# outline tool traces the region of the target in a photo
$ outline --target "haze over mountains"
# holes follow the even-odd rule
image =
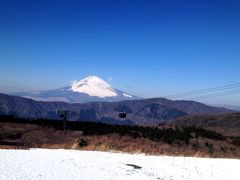
[[[107,82],[96,76],[90,76],[78,81],[72,81],[70,85],[65,87],[60,88],[53,90],[46,90],[38,91],[24,92],[12,93],[10,94],[20,96],[39,101],[61,101],[71,103],[75,103],[98,102],[113,102],[125,100],[129,100],[138,99],[138,97],[129,94],[120,90],[114,88],[109,84]]]
[[[69,110],[68,118],[71,120],[81,121],[85,121],[104,122],[114,124],[156,124],[169,121],[186,115],[205,114],[218,114],[232,111],[224,108],[220,108],[208,106],[204,104],[192,101],[172,101],[167,99],[161,98],[135,100],[116,102],[103,102],[79,103],[73,104],[62,102],[42,102],[15,96],[11,96],[3,94],[0,94],[0,115],[13,115],[17,117],[36,118],[42,118],[57,119],[59,118],[56,113],[56,109],[60,109]],[[127,113],[127,119],[120,119],[118,115],[123,111]]]
[[[38,91],[14,93],[18,96],[13,96],[2,94],[0,94],[0,115],[13,115],[18,117],[35,118],[40,118],[57,119],[59,118],[56,112],[57,109],[61,109],[70,111],[68,118],[72,120],[81,121],[88,121],[103,122],[115,124],[156,124],[169,121],[181,117],[188,115],[209,114],[218,114],[227,112],[231,112],[231,110],[209,106],[198,102],[180,100],[174,101],[163,98],[140,99],[140,98],[114,88],[103,80],[96,76],[89,76],[79,81],[73,81],[70,86],[68,86],[54,90]],[[127,112],[127,119],[119,119],[119,112]]]

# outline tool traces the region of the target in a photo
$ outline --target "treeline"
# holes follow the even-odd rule
[[[169,144],[176,143],[180,144],[184,143],[188,145],[191,138],[197,138],[201,137],[216,140],[227,140],[224,136],[214,131],[206,130],[201,128],[193,127],[183,127],[165,128],[151,127],[141,126],[133,125],[135,126],[121,125],[115,125],[96,122],[68,121],[66,128],[67,130],[78,131],[82,131],[84,135],[101,135],[112,134],[116,133],[122,136],[130,136],[134,138],[144,138],[149,139],[153,141],[161,141],[165,142]],[[0,116],[0,122],[17,123],[28,123],[42,126],[47,127],[52,127],[58,130],[63,130],[63,121],[59,120],[45,119],[32,119],[18,118],[11,116]]]

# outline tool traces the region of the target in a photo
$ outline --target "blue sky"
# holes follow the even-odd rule
[[[240,1],[222,0],[186,0],[182,1],[178,0],[155,1],[151,0],[103,0],[99,1],[83,0],[74,1],[64,0],[43,0],[39,1],[23,0],[0,0],[0,86],[28,89],[53,89],[68,85],[71,80],[78,80],[90,75],[96,75],[110,82],[114,87],[142,97],[155,97],[207,88],[234,83],[240,83]],[[236,105],[240,104],[240,93],[232,95],[204,100],[203,102],[215,104],[231,104]]]

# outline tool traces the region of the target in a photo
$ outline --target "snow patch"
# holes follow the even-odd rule
[[[108,97],[113,97],[118,95],[115,91],[108,83],[96,76],[90,76],[88,77],[83,79],[79,81],[72,81],[70,90],[71,90],[74,92],[78,92],[87,94],[90,96],[95,96],[103,98]]]
[[[128,95],[130,94],[123,93],[124,96],[128,98],[132,98],[134,96]]]
[[[51,102],[65,102],[69,103],[69,99],[68,99],[64,97],[53,97],[45,98],[41,97],[27,96],[23,96],[24,98],[31,99],[36,101]]]

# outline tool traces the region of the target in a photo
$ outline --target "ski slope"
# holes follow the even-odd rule
[[[31,149],[29,150],[0,150],[0,180],[31,180],[35,179],[48,180],[52,179],[63,180],[77,179],[88,180],[94,179],[95,180],[112,180],[116,179],[131,180],[154,179],[161,180],[180,180],[184,179],[195,180],[201,179],[206,180],[240,180],[240,175],[239,170],[240,164],[240,160],[224,159],[195,158],[163,156],[149,156],[141,154],[130,154],[118,153],[104,152],[86,151],[66,150]]]

